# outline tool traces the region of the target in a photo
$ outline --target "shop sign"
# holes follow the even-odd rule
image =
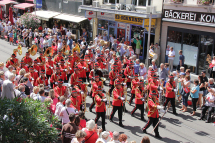
[[[148,32],[149,24],[149,19],[145,19],[144,22],[144,26],[143,26]],[[155,28],[156,23],[156,19],[151,19],[151,28]]]
[[[143,18],[139,17],[128,16],[124,15],[115,14],[115,21],[127,23],[131,24],[140,25],[142,26],[143,22]]]
[[[181,11],[169,10],[168,10],[164,10],[164,18],[177,19],[182,20],[193,21],[202,22],[211,23],[215,23],[215,14],[209,13],[192,12]]]
[[[89,19],[87,20],[91,20],[92,18],[96,18],[96,12],[92,11],[85,11],[85,17]]]
[[[126,24],[124,23],[118,23],[117,26],[119,28],[121,28],[125,29],[126,28]]]
[[[97,13],[97,17],[98,19],[102,19],[106,20],[115,21],[115,14],[110,13],[98,12]]]
[[[130,24],[126,24],[126,39],[124,40],[128,39],[129,41],[130,37]]]

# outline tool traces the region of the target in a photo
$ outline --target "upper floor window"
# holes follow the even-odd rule
[[[136,5],[137,6],[147,6],[151,5],[151,0],[132,0],[132,4]]]
[[[114,4],[119,3],[119,0],[106,0],[103,2],[108,3]]]

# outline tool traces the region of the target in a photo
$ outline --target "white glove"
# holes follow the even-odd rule
[[[83,96],[84,92],[83,91],[80,92]]]
[[[131,76],[127,77],[130,78],[131,78]]]
[[[126,85],[126,83],[123,83],[123,85]]]
[[[72,70],[72,68],[68,68],[71,70]]]
[[[121,97],[121,100],[124,101],[126,99],[123,97]]]
[[[55,82],[56,85],[59,83]]]
[[[49,88],[52,88],[50,87],[52,86],[48,85]]]
[[[83,69],[86,69],[86,67],[83,67]]]
[[[53,67],[50,68],[53,69]]]
[[[84,107],[86,106],[82,105],[82,109],[86,108]]]
[[[36,63],[39,65],[40,65],[40,63]]]
[[[35,70],[33,71],[37,72],[39,71]]]
[[[31,78],[32,81],[34,81],[34,78]]]
[[[106,98],[101,100],[104,102],[108,101],[107,100]]]
[[[162,109],[160,109],[159,112],[161,113],[165,113],[166,111]]]
[[[64,71],[67,71],[67,69],[64,69]]]
[[[142,101],[144,102],[145,100],[143,97]]]
[[[29,66],[27,63],[26,66]]]
[[[75,110],[75,114],[78,114],[80,112],[76,111]]]
[[[157,109],[164,109],[164,107],[159,105],[157,105]]]
[[[60,63],[57,64],[60,65]]]
[[[102,63],[105,65],[106,65],[106,63]]]

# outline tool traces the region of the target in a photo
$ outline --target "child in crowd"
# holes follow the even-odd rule
[[[11,42],[13,45],[13,35],[12,30],[10,30],[8,36],[9,34],[9,42],[11,46]]]
[[[17,45],[17,33],[14,29],[13,32],[13,46],[14,44]]]

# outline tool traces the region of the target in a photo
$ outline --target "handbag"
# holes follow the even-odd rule
[[[183,88],[183,89],[185,93],[189,93],[190,91],[191,90],[187,87]]]

